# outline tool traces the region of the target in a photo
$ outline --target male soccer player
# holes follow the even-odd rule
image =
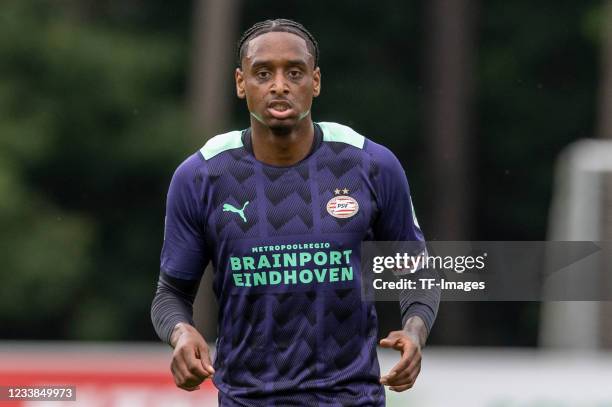
[[[220,406],[385,406],[384,384],[399,392],[412,387],[420,370],[422,347],[435,318],[439,299],[436,294],[401,300],[403,329],[392,332],[379,344],[401,351],[401,360],[381,378],[376,353],[377,319],[374,304],[361,298],[360,243],[366,240],[424,240],[414,217],[407,180],[399,162],[389,150],[342,125],[328,122],[313,123],[310,111],[313,99],[321,93],[318,43],[303,26],[290,20],[278,19],[258,23],[245,32],[239,43],[239,64],[235,72],[237,97],[245,99],[250,113],[250,128],[215,136],[180,165],[173,176],[168,193],[165,232],[158,289],[152,307],[152,320],[159,336],[174,348],[171,367],[177,387],[190,391],[210,377],[219,391]],[[192,305],[202,273],[209,260],[214,264],[214,291],[219,303],[217,351],[213,367],[206,341],[192,325]]]

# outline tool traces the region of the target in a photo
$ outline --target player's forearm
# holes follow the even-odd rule
[[[439,287],[435,287],[430,289],[404,290],[400,292],[399,298],[403,328],[407,325],[408,320],[413,317],[419,317],[424,324],[426,333],[424,337],[427,337],[432,328],[436,318],[441,296],[441,291]],[[422,270],[418,272],[420,278],[438,278],[434,271],[430,270]]]
[[[426,326],[424,321],[418,316],[412,316],[407,319],[403,327],[403,331],[415,341],[422,348],[425,346],[428,335],[428,330]]]
[[[162,272],[159,279],[156,294],[153,300],[151,308],[151,318],[156,332],[162,341],[171,344],[177,325],[182,324],[193,325],[193,303],[199,282],[175,279],[168,276]]]

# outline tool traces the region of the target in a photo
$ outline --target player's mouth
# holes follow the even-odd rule
[[[294,110],[290,102],[283,100],[274,100],[268,103],[267,109],[268,113],[273,117],[277,119],[286,119],[294,114]]]

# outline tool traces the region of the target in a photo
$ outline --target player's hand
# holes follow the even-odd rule
[[[388,336],[380,341],[381,347],[394,349],[401,352],[401,359],[390,371],[387,375],[382,376],[380,380],[381,384],[388,386],[390,390],[401,392],[406,390],[412,388],[421,369],[421,359],[422,361],[421,348],[418,337],[414,336],[405,331],[392,331]]]
[[[177,387],[189,391],[198,390],[201,383],[205,380],[212,377],[214,373],[209,353],[208,345],[200,333],[191,325],[180,323],[174,329],[171,340],[171,344],[174,348],[171,369]]]

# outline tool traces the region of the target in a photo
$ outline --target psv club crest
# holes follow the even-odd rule
[[[334,192],[336,195],[329,200],[327,204],[327,210],[330,215],[334,217],[342,219],[352,217],[357,213],[359,209],[359,205],[357,201],[353,198],[347,195],[349,191],[345,188],[341,190],[337,188]]]

